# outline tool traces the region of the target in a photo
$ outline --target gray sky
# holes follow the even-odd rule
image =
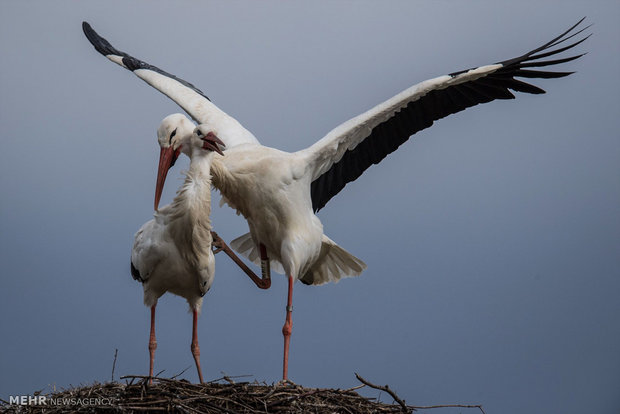
[[[195,84],[222,108],[250,129],[266,145],[290,151],[309,146],[332,128],[419,81],[450,72],[514,57],[548,41],[586,14],[595,34],[576,51],[589,54],[562,69],[578,71],[568,78],[536,82],[549,93],[478,106],[435,123],[344,190],[319,213],[328,236],[369,264],[363,276],[320,287],[295,286],[290,378],[308,387],[350,387],[356,385],[354,371],[377,383],[387,383],[410,404],[482,403],[488,413],[557,412],[618,413],[620,381],[620,82],[620,4],[616,1],[468,2],[155,2],[0,2],[0,118],[3,134],[0,155],[0,330],[0,398],[46,389],[109,380],[115,348],[119,348],[116,375],[148,373],[148,309],[143,306],[141,286],[129,277],[129,257],[134,232],[151,217],[157,159],[156,129],[163,116],[180,111],[174,103],[96,52],[81,33],[81,21],[86,20],[113,45]],[[258,381],[275,382],[280,376],[286,282],[278,274],[270,291],[260,291],[224,257],[217,255],[216,283],[206,297],[198,329],[206,378],[252,373]],[[190,351],[191,321],[184,299],[165,295],[158,305],[156,370],[170,377],[190,366],[184,377],[197,382]],[[213,209],[214,228],[228,241],[248,231],[247,224],[227,207]],[[184,160],[171,171],[161,204],[171,201],[188,161]]]

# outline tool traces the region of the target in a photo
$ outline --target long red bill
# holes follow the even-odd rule
[[[171,147],[166,148],[161,148],[160,153],[159,164],[158,168],[155,194],[154,209],[158,211],[158,206],[160,201],[166,177],[169,170],[174,164],[179,155],[180,151],[180,146],[176,151]]]

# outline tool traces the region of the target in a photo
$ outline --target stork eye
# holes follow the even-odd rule
[[[174,129],[170,135],[169,142],[170,144],[171,142],[173,137],[176,135],[177,130],[175,127],[175,131]]]

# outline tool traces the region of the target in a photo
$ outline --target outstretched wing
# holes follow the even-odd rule
[[[203,92],[190,83],[160,69],[116,49],[105,39],[98,35],[87,22],[82,22],[82,28],[87,38],[97,51],[113,62],[131,71],[140,78],[170,98],[182,108],[198,123],[206,123],[218,131],[218,135],[224,142],[228,148],[245,143],[258,143],[256,137],[232,117],[228,115],[211,102]]]
[[[569,45],[558,48],[555,47],[581,33],[590,26],[575,31],[585,18],[583,18],[564,33],[541,46],[519,57],[490,65],[445,75],[419,83],[364,113],[338,126],[312,146],[299,152],[307,159],[312,175],[311,193],[314,212],[318,211],[349,182],[356,180],[370,165],[378,163],[389,154],[394,151],[412,135],[432,125],[434,121],[478,104],[500,99],[515,99],[511,91],[542,95],[543,89],[515,78],[557,78],[567,76],[573,72],[557,72],[533,69],[568,62],[583,56],[583,54],[552,60],[540,60],[573,48],[587,39],[589,35]]]

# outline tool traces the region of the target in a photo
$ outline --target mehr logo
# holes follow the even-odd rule
[[[111,398],[86,398],[64,397],[59,397],[55,398],[42,395],[22,395],[20,396],[9,396],[9,403],[12,405],[28,405],[26,406],[34,405],[57,406],[108,406],[112,405],[113,399]]]
[[[13,404],[20,405],[46,405],[47,396],[36,395],[32,396],[23,395],[21,396],[9,396],[9,402],[12,406]]]

